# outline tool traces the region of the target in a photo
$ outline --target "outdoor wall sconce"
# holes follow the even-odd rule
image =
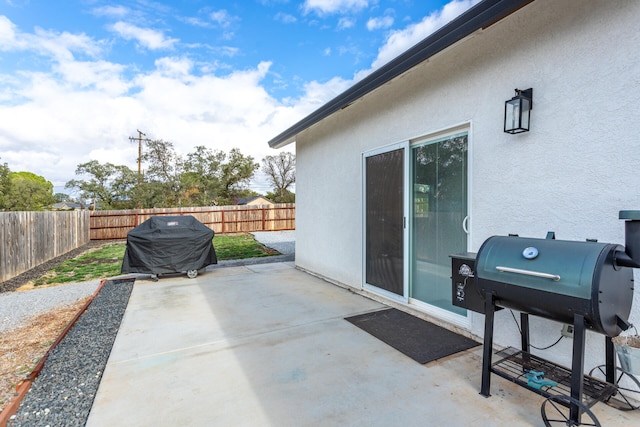
[[[512,99],[505,101],[504,132],[512,134],[515,134],[529,131],[530,123],[530,113],[532,109],[532,88],[524,90],[515,89],[516,94]]]

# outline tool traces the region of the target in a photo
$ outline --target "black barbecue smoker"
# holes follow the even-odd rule
[[[625,221],[625,248],[617,244],[556,240],[554,232],[549,232],[546,239],[525,238],[514,236],[492,236],[484,242],[476,255],[470,253],[452,256],[452,296],[454,304],[485,315],[481,394],[489,398],[491,373],[499,375],[547,398],[540,409],[546,426],[559,425],[574,426],[583,425],[581,419],[584,414],[594,421],[585,425],[600,425],[589,408],[598,401],[608,401],[619,392],[616,359],[612,339],[631,326],[628,321],[634,295],[633,268],[640,268],[640,211],[620,211],[619,218]],[[572,365],[570,370],[531,353],[529,337],[529,315],[534,315],[568,324],[573,327]],[[497,354],[499,360],[492,364],[494,321],[494,313],[503,308],[520,310],[521,350],[511,348]],[[605,364],[602,373],[605,381],[584,374],[585,339],[587,329],[605,335]],[[625,399],[630,409],[636,409],[637,405]],[[640,384],[634,376],[628,375],[639,388]]]

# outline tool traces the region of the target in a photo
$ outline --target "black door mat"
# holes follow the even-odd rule
[[[480,345],[478,342],[396,309],[383,310],[345,318],[349,322],[372,335],[421,364],[429,362]]]

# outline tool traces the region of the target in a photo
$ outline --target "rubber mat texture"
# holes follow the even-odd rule
[[[399,310],[392,308],[345,318],[349,322],[382,341],[419,363],[424,364],[480,345],[480,343],[434,324]]]

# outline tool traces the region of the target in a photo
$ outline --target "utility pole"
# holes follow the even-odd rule
[[[142,148],[142,142],[145,141],[149,141],[149,139],[145,138],[144,139],[141,137],[146,136],[146,134],[139,130],[137,130],[138,134],[139,134],[137,138],[135,137],[129,137],[130,142],[131,141],[138,141],[138,157],[137,161],[138,165],[138,184],[141,184],[142,180],[141,166]]]

